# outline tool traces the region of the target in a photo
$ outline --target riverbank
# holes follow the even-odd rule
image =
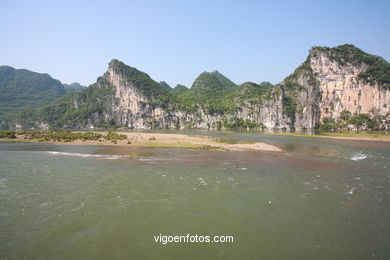
[[[373,141],[390,142],[390,133],[388,132],[363,132],[359,133],[351,132],[353,133],[341,132],[323,132],[318,134],[312,135],[300,133],[282,132],[266,132],[265,134],[271,135],[292,136],[302,137],[325,138],[337,139],[348,140]]]
[[[217,150],[228,151],[268,151],[279,152],[283,150],[275,146],[264,143],[257,142],[241,141],[225,138],[218,138],[203,136],[180,134],[147,133],[135,132],[128,133],[128,132],[50,132],[8,132],[4,132],[0,139],[0,142],[44,142],[60,144],[75,145],[88,145],[111,146],[142,147],[174,147],[192,149]]]

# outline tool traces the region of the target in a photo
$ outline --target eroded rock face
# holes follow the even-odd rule
[[[343,60],[338,62],[328,48],[319,47],[311,49],[308,59],[281,83],[273,87],[269,94],[261,96],[254,96],[254,100],[249,96],[237,103],[234,99],[232,104],[240,104],[233,108],[229,114],[214,113],[208,112],[206,105],[199,104],[189,111],[184,110],[182,104],[176,103],[161,86],[146,74],[124,64],[117,60],[111,61],[107,72],[91,87],[74,96],[70,103],[72,116],[62,122],[62,128],[83,128],[92,129],[96,126],[111,124],[141,129],[160,128],[177,128],[224,129],[222,122],[231,122],[237,119],[246,120],[260,128],[264,128],[268,130],[313,130],[326,118],[339,119],[344,111],[348,111],[351,115],[368,114],[373,118],[380,117],[388,129],[390,107],[390,90],[376,83],[369,84],[359,78],[359,74],[367,70],[368,66],[362,62],[349,63]],[[53,118],[47,122],[33,122],[34,128],[48,128],[57,118]],[[77,111],[85,112],[77,115]]]
[[[201,109],[196,113],[189,113],[185,111],[173,111],[154,104],[154,100],[143,95],[136,86],[131,82],[127,81],[125,77],[119,73],[111,63],[107,72],[104,76],[106,80],[112,87],[112,96],[111,103],[106,106],[106,109],[103,114],[104,121],[108,122],[113,119],[118,125],[123,125],[132,128],[142,129],[159,128],[208,128],[208,123],[211,124],[216,121],[218,117],[214,118],[213,116],[208,115]]]
[[[298,84],[304,88],[294,90],[288,94],[283,88],[275,88],[272,94],[272,98],[265,100],[260,104],[254,105],[247,104],[235,113],[227,115],[217,114],[207,114],[200,105],[196,112],[191,112],[168,109],[153,105],[153,100],[144,96],[134,84],[128,81],[110,64],[108,71],[104,76],[106,80],[112,87],[112,94],[111,103],[107,105],[103,115],[104,121],[114,120],[118,125],[123,125],[133,128],[199,128],[204,129],[213,128],[224,119],[236,117],[262,124],[269,130],[279,129],[292,130],[310,130],[316,128],[323,118],[330,117],[335,119],[339,118],[342,111],[348,111],[352,114],[364,113],[373,116],[385,116],[389,113],[390,91],[375,85],[370,85],[359,79],[358,75],[368,67],[364,64],[359,66],[349,65],[343,65],[331,60],[324,52],[316,55],[310,55],[309,63],[315,78],[315,84],[310,83],[310,78],[306,71],[299,72],[294,80]],[[294,116],[285,114],[283,99],[288,95],[292,96],[296,105],[296,110]],[[92,119],[91,125],[99,118]]]
[[[357,76],[367,69],[367,65],[363,64],[358,66],[347,64],[342,66],[337,62],[332,60],[324,54],[320,54],[315,58],[311,58],[310,63],[319,85],[321,92],[321,100],[320,104],[321,121],[324,117],[339,118],[342,111],[348,111],[352,114],[368,114],[372,116],[386,116],[390,111],[387,104],[390,104],[390,90],[387,90],[378,85],[371,85],[366,83]]]
[[[138,90],[131,82],[127,82],[121,74],[116,72],[114,66],[110,65],[108,71],[105,75],[106,80],[113,86],[111,104],[107,105],[107,109],[103,115],[105,121],[109,121],[113,119],[117,124],[122,125],[126,125],[130,127],[137,128],[146,128],[147,121],[146,123],[144,119],[149,116],[148,115],[153,113],[152,109],[148,106],[148,102],[147,98],[142,95]]]

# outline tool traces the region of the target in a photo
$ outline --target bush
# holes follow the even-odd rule
[[[127,135],[123,134],[120,134],[112,132],[108,132],[106,136],[105,134],[104,138],[107,140],[122,140],[127,139]]]
[[[348,121],[348,123],[353,125],[358,128],[366,124],[370,118],[371,117],[367,114],[362,114],[355,116],[351,117]]]
[[[340,126],[333,118],[329,118],[325,117],[323,120],[323,122],[320,126],[320,130],[327,131],[334,131],[339,129],[340,127]]]

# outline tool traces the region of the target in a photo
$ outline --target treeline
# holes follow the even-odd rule
[[[382,121],[386,121],[385,124],[386,125],[390,124],[389,118],[388,114],[386,117],[376,116],[378,117],[371,117],[367,114],[351,115],[350,111],[342,111],[339,118],[337,120],[333,118],[325,117],[319,127],[319,130],[324,131],[328,131],[335,132],[333,131],[352,130],[384,130],[386,129],[381,129]]]
[[[105,134],[94,132],[81,132],[59,131],[47,131],[49,132],[41,131],[0,131],[0,138],[4,138],[11,139],[17,138],[17,136],[23,135],[25,139],[29,140],[32,139],[36,139],[40,141],[60,141],[69,142],[77,140],[98,140],[102,139],[107,140],[122,140],[127,139],[127,135],[123,134],[119,134],[114,132],[109,132]]]

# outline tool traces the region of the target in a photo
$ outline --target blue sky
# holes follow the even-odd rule
[[[346,43],[351,43],[369,53],[379,55],[390,61],[390,1],[371,0],[359,1],[237,1],[202,1],[114,1],[15,1],[2,0],[0,22],[0,64],[47,73],[65,83],[78,82],[87,85],[94,83],[97,77],[105,73],[109,60],[116,58],[147,73],[157,81],[165,80],[170,85],[183,84],[190,86],[196,77],[203,71],[218,70],[236,83],[269,81],[273,83],[278,83],[291,73],[306,58],[309,48],[313,46],[334,46]]]

